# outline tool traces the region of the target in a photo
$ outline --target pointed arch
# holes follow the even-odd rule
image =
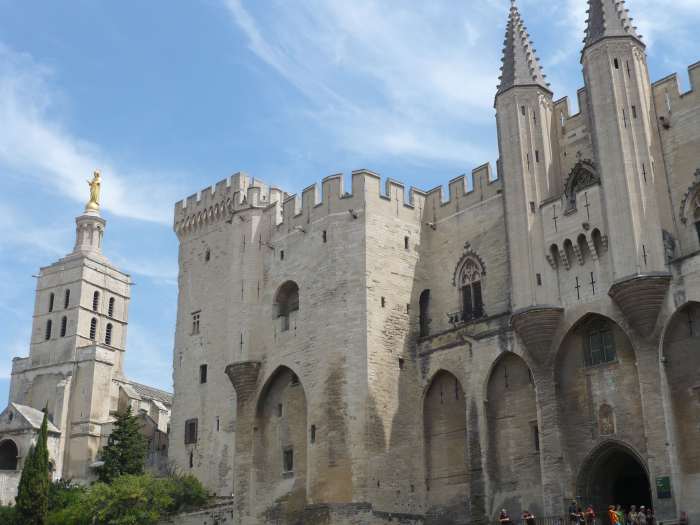
[[[600,183],[600,178],[594,163],[590,160],[579,160],[574,166],[570,172],[565,183],[565,194],[567,201],[567,209],[575,209],[577,193],[582,190],[589,187]]]
[[[480,256],[472,249],[469,242],[465,243],[463,253],[453,273],[453,285],[459,289],[459,301],[461,309],[461,316],[460,321],[466,322],[483,317],[485,314],[485,310],[483,296],[483,279],[486,275],[486,271],[484,263]]]
[[[497,513],[507,501],[519,508],[511,507],[510,511],[519,513],[526,509],[539,514],[542,508],[542,484],[539,448],[539,431],[535,388],[531,369],[522,357],[512,352],[503,352],[494,362],[487,380],[486,412],[488,433],[487,467],[493,487],[493,506],[490,510],[491,515]]]
[[[256,505],[265,508],[280,500],[285,512],[293,514],[302,510],[306,503],[307,453],[307,403],[304,388],[298,375],[287,366],[279,366],[270,375],[264,384],[257,401],[254,428],[253,460],[254,472]],[[316,431],[316,440],[321,432]]]
[[[424,457],[427,502],[432,515],[438,516],[453,512],[464,512],[463,502],[468,496],[468,469],[466,403],[463,387],[457,376],[441,368],[433,376],[424,393],[423,403]]]
[[[641,396],[635,351],[632,340],[623,328],[613,319],[597,312],[589,312],[579,317],[572,323],[558,345],[554,365],[555,381],[558,387],[557,403],[563,448],[571,464],[581,464],[587,451],[595,447],[601,438],[611,437],[628,442],[639,450],[645,450],[644,427],[644,416],[641,404]],[[601,418],[600,409],[605,404],[614,409],[613,420],[608,413]]]
[[[672,434],[677,442],[680,468],[684,476],[690,476],[697,479],[700,472],[700,441],[696,430],[700,427],[700,302],[690,301],[678,308],[670,318],[663,332],[661,347],[663,367],[665,377],[666,393],[671,409]],[[689,489],[694,483],[689,477],[685,480]],[[696,480],[695,487],[700,486]]]

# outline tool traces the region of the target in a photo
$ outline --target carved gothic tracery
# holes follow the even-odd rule
[[[592,161],[588,160],[579,160],[572,169],[565,184],[565,193],[567,200],[567,208],[570,209],[576,208],[576,194],[581,190],[596,184],[600,183],[600,178]]]

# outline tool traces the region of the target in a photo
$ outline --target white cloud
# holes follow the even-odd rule
[[[95,169],[101,169],[103,176],[102,207],[120,216],[166,224],[171,222],[172,204],[184,194],[162,175],[140,170],[123,169],[97,145],[81,139],[62,126],[60,120],[54,118],[56,93],[52,92],[50,69],[34,61],[31,56],[13,51],[0,42],[0,158],[0,167],[7,173],[2,176],[20,175],[49,192],[58,192],[83,204],[87,199],[87,180]]]
[[[481,142],[469,140],[469,133],[457,132],[456,127],[493,125],[493,97],[496,88],[501,49],[497,46],[483,46],[487,36],[481,30],[483,18],[495,27],[505,26],[504,2],[486,2],[467,6],[427,4],[358,0],[351,2],[312,0],[292,4],[281,2],[267,4],[265,15],[258,18],[238,0],[226,0],[225,4],[236,25],[246,37],[250,50],[305,95],[311,107],[310,116],[320,125],[334,134],[337,144],[351,151],[374,155],[400,156],[419,161],[443,161],[460,164],[484,162],[488,151]]]

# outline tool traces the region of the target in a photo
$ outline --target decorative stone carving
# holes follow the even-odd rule
[[[453,272],[453,286],[460,286],[462,282],[461,276],[469,264],[469,271],[480,271],[482,277],[486,275],[485,265],[482,259],[475,250],[472,249],[469,241],[465,242],[463,253]]]
[[[565,183],[565,192],[567,204],[567,211],[576,208],[576,194],[581,190],[600,183],[600,178],[592,161],[584,159],[578,161],[571,171]]]
[[[615,428],[614,413],[613,408],[609,405],[604,403],[599,407],[598,416],[598,422],[599,432],[601,436],[611,435],[615,433]]]
[[[628,322],[643,336],[651,335],[655,327],[658,315],[670,284],[671,278],[670,273],[655,273],[642,275],[638,274],[621,279],[613,283],[608,293],[615,303],[619,306]]]
[[[700,168],[698,168],[694,174],[695,182],[688,188],[681,201],[679,216],[682,223],[687,224],[689,216],[694,213],[696,209],[700,208]]]
[[[521,309],[513,313],[511,320],[512,327],[520,337],[528,350],[535,358],[541,361],[545,361],[551,346],[553,336],[563,316],[564,308],[547,305],[537,305]]]

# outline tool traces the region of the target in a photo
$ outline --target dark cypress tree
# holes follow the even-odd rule
[[[147,448],[146,441],[141,431],[137,418],[131,413],[131,406],[124,412],[118,413],[113,430],[108,439],[108,443],[102,451],[102,459],[104,463],[99,472],[99,480],[108,483],[119,476],[125,474],[140,475],[144,473],[144,465]]]
[[[28,525],[45,525],[48,513],[48,495],[50,483],[49,476],[49,463],[47,443],[47,414],[45,409],[43,420],[36,444],[31,450],[25,462],[20,480],[16,502],[16,510],[20,523]]]

